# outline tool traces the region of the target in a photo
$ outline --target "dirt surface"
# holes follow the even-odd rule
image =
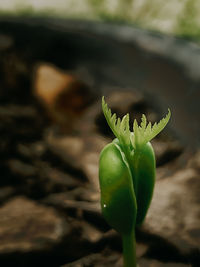
[[[74,67],[73,57],[68,46],[63,57],[56,43],[62,47],[62,38],[44,31],[45,37],[42,41],[34,37],[27,37],[20,26],[17,32],[12,24],[4,24],[0,33],[0,132],[1,136],[0,147],[1,168],[0,191],[0,266],[66,266],[122,266],[122,250],[120,236],[108,227],[101,214],[99,201],[98,160],[100,151],[113,138],[101,111],[100,94],[106,89],[103,80],[94,81],[83,64],[80,68]],[[143,267],[180,266],[200,266],[200,215],[199,211],[200,197],[200,155],[198,151],[193,152],[184,145],[173,131],[168,128],[153,141],[157,162],[157,181],[153,201],[144,225],[136,231],[137,241],[137,254],[139,266]],[[107,92],[107,101],[114,112],[121,116],[128,112],[131,118],[139,119],[142,113],[146,114],[148,119],[154,122],[161,118],[159,111],[140,90],[118,86]],[[53,40],[50,46],[46,45]]]

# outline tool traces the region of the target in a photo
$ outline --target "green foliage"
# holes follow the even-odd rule
[[[152,127],[151,122],[147,123],[146,115],[142,115],[141,123],[139,126],[136,119],[134,120],[133,129],[134,134],[130,132],[129,125],[129,114],[126,114],[122,119],[118,118],[117,118],[116,114],[112,114],[110,109],[108,107],[103,96],[102,101],[102,109],[107,122],[114,134],[122,145],[130,145],[130,142],[131,143],[134,149],[142,147],[144,145],[150,141],[157,135],[162,131],[167,124],[170,118],[171,114],[170,110],[168,110],[168,113],[165,118],[164,118],[157,124],[156,122]]]
[[[131,256],[130,253],[136,254],[131,249],[135,248],[134,241],[134,230],[136,225],[141,225],[144,220],[152,198],[155,181],[155,158],[153,149],[149,141],[162,131],[168,122],[171,114],[169,109],[167,116],[158,123],[155,123],[152,127],[151,122],[147,123],[146,115],[142,115],[141,124],[134,120],[133,127],[133,132],[130,131],[129,122],[129,114],[127,114],[121,119],[111,112],[106,103],[103,96],[102,101],[102,109],[108,124],[116,137],[116,139],[102,150],[100,157],[99,170],[99,177],[101,193],[101,201],[102,213],[109,224],[122,235],[124,251],[124,263],[126,267],[131,267],[136,266],[135,256]]]
[[[135,119],[134,121],[133,128],[134,135],[131,136],[131,142],[134,148],[135,149],[144,145],[150,141],[162,131],[167,124],[170,118],[171,114],[170,110],[168,110],[168,113],[165,118],[164,118],[157,124],[156,122],[152,127],[150,121],[147,125],[147,122],[146,117],[143,113],[141,121],[142,120],[140,127]]]
[[[177,22],[176,30],[175,30],[177,34],[188,39],[194,39],[192,38],[200,39],[200,27],[198,19],[199,15],[199,12],[196,0],[187,0],[186,2],[183,10],[179,16]]]

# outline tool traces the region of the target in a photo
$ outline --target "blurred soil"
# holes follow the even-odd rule
[[[98,161],[100,151],[113,137],[103,117],[99,95],[86,75],[85,79],[80,79],[78,73],[69,67],[62,68],[56,64],[55,60],[47,60],[48,54],[38,39],[26,49],[21,49],[19,43],[23,41],[15,38],[16,33],[10,31],[7,35],[4,30],[0,35],[0,133],[1,139],[0,144],[1,172],[0,188],[0,266],[12,266],[28,267],[37,266],[71,266],[75,267],[90,266],[122,266],[122,251],[120,236],[108,226],[102,217],[99,204]],[[142,228],[136,230],[137,240],[137,254],[139,266],[144,267],[169,267],[200,266],[200,181],[199,177],[200,169],[200,155],[198,151],[191,153],[167,127],[153,142],[157,159],[157,180],[154,197],[146,220]],[[136,89],[126,90],[118,88],[108,94],[106,99],[113,111],[122,116],[129,111],[131,118],[140,118],[142,113],[146,114],[148,119],[153,122],[161,119],[160,114],[144,95]],[[51,51],[51,58],[56,57],[55,51]]]

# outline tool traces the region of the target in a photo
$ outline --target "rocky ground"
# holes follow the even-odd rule
[[[75,267],[84,266],[122,266],[121,241],[119,235],[108,226],[102,217],[99,203],[98,160],[100,151],[111,140],[112,135],[103,117],[99,95],[90,88],[89,82],[80,80],[73,71],[58,68],[51,63],[31,60],[26,56],[28,51],[21,51],[16,45],[14,36],[0,33],[0,133],[1,137],[0,146],[1,169],[0,190],[0,266],[71,266]],[[178,138],[168,128],[153,141],[157,162],[157,180],[152,204],[143,227],[136,230],[137,240],[137,254],[139,266],[168,267],[200,266],[200,181],[199,177],[200,169],[200,153],[191,151],[182,145]],[[120,116],[128,112],[131,118],[139,118],[144,112],[152,122],[159,120],[160,116],[156,109],[152,106],[141,92],[134,90],[125,90],[119,88],[108,95],[106,99],[112,109]]]

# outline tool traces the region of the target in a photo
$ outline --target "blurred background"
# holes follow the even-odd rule
[[[123,0],[114,1],[98,0],[56,1],[18,0],[0,1],[0,178],[0,266],[13,266],[28,267],[37,266],[99,266],[122,266],[122,250],[120,236],[108,226],[101,215],[99,200],[98,166],[99,154],[103,147],[111,141],[113,137],[101,111],[101,98],[103,94],[112,110],[120,117],[129,112],[132,124],[135,117],[139,121],[144,112],[150,122],[159,121],[171,108],[172,116],[169,124],[163,132],[152,141],[157,161],[157,178],[153,200],[146,219],[142,227],[136,230],[137,242],[137,259],[140,267],[200,266],[200,124],[200,51],[199,40],[200,36],[199,1],[195,0],[176,1],[146,0]]]
[[[144,28],[156,30],[167,33],[179,35],[189,38],[195,37],[195,38],[199,39],[199,33],[200,21],[198,15],[200,11],[200,4],[198,0],[172,0],[165,2],[158,0],[109,0],[111,1],[103,0],[59,0],[55,1],[51,0],[50,1],[38,0],[14,0],[6,1],[0,0],[1,10],[1,14],[8,14],[38,16],[53,16],[65,18],[74,18],[91,20],[121,22],[129,22]]]

